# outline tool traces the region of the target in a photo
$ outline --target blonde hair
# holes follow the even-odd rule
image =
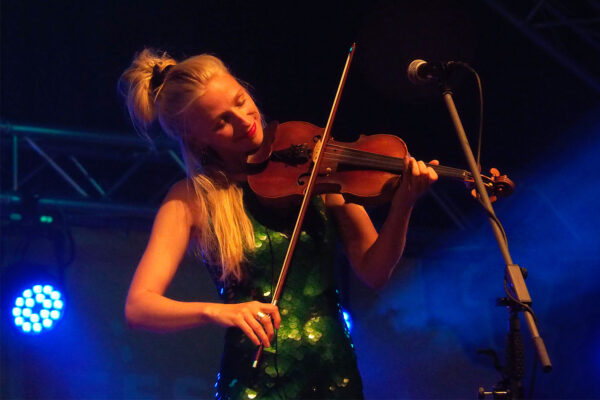
[[[253,226],[244,209],[242,189],[229,181],[224,173],[216,164],[203,165],[206,161],[205,155],[211,149],[200,149],[192,145],[188,138],[189,132],[186,110],[200,97],[205,93],[207,84],[213,77],[230,73],[222,61],[212,55],[204,54],[189,58],[179,63],[165,53],[159,53],[149,49],[145,49],[136,55],[131,65],[122,75],[119,81],[119,90],[124,98],[133,124],[138,132],[149,139],[148,130],[154,121],[158,120],[163,131],[169,136],[179,141],[186,165],[187,174],[196,195],[192,208],[197,229],[193,231],[197,247],[206,262],[220,265],[222,269],[221,280],[233,278],[239,281],[243,277],[241,265],[245,258],[245,251],[254,250],[254,237]]]

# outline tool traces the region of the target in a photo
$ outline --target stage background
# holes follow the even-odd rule
[[[268,120],[303,120],[324,126],[349,45],[357,40],[356,56],[332,134],[340,140],[355,140],[360,134],[395,133],[407,142],[410,152],[419,159],[439,159],[446,165],[464,167],[457,140],[436,89],[411,87],[405,76],[406,65],[414,58],[468,61],[482,76],[485,102],[485,124],[482,162],[485,169],[496,167],[516,182],[515,194],[496,203],[496,211],[507,232],[513,260],[530,271],[527,283],[554,368],[548,375],[535,368],[529,333],[522,324],[526,351],[526,392],[533,388],[534,399],[600,398],[597,382],[600,375],[600,294],[599,193],[600,109],[599,94],[541,50],[486,5],[479,1],[367,2],[288,3],[207,1],[197,5],[190,2],[6,2],[2,3],[1,46],[1,122],[135,137],[116,92],[116,81],[138,50],[149,46],[168,51],[178,58],[208,51],[221,57],[238,77],[252,84],[254,96]],[[54,275],[72,236],[74,260],[64,270],[65,295],[69,305],[63,321],[45,336],[20,336],[7,318],[2,319],[1,398],[129,399],[134,398],[212,398],[222,344],[223,329],[210,326],[171,335],[129,330],[124,321],[123,306],[129,282],[148,238],[151,220],[134,218],[115,221],[95,214],[75,224],[56,223],[48,227],[27,227],[6,220],[8,205],[2,204],[2,295],[12,290],[11,283],[38,267]],[[405,257],[387,286],[376,292],[356,281],[341,255],[337,266],[344,303],[354,319],[353,335],[367,399],[474,398],[480,385],[489,388],[501,378],[489,357],[476,353],[478,349],[493,348],[503,358],[508,312],[494,303],[503,294],[504,265],[485,216],[461,184],[441,182],[434,189],[460,218],[457,224],[430,194],[421,199],[412,219]],[[167,293],[172,298],[194,301],[216,301],[216,291],[199,261],[188,255]],[[462,73],[457,80],[456,100],[472,144],[476,144],[477,110],[476,88],[471,77]],[[2,192],[10,193],[10,165],[3,150]],[[161,191],[165,184],[149,177],[130,184]],[[386,208],[369,210],[378,225],[384,219]]]

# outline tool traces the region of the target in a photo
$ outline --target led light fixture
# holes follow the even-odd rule
[[[26,289],[14,300],[12,308],[12,314],[15,324],[19,330],[26,334],[39,334],[52,328],[62,316],[64,311],[64,304],[61,293],[51,285],[45,284],[36,284],[31,287]]]

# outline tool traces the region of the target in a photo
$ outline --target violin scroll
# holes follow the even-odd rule
[[[501,175],[498,169],[491,167],[490,172],[491,176],[482,175],[483,182],[491,202],[495,202],[500,197],[506,197],[513,193],[515,185],[512,180],[507,177],[507,175]],[[478,198],[479,196],[475,187],[475,183],[473,179],[469,179],[465,181],[468,188],[472,188],[471,193],[474,198]]]

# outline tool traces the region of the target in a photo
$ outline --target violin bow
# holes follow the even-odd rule
[[[332,124],[335,117],[341,96],[349,71],[350,66],[356,47],[356,43],[353,43],[350,48],[334,100],[321,141],[322,146],[315,146],[315,150],[317,154],[313,154],[313,166],[308,183],[307,183],[300,209],[290,241],[279,277],[270,303],[276,306],[281,295],[285,281],[296,245],[301,232],[301,227],[312,196],[313,191],[320,167],[321,161],[325,153],[324,148],[329,139]],[[252,364],[252,368],[257,368],[264,346],[261,344],[257,350],[254,360]]]

